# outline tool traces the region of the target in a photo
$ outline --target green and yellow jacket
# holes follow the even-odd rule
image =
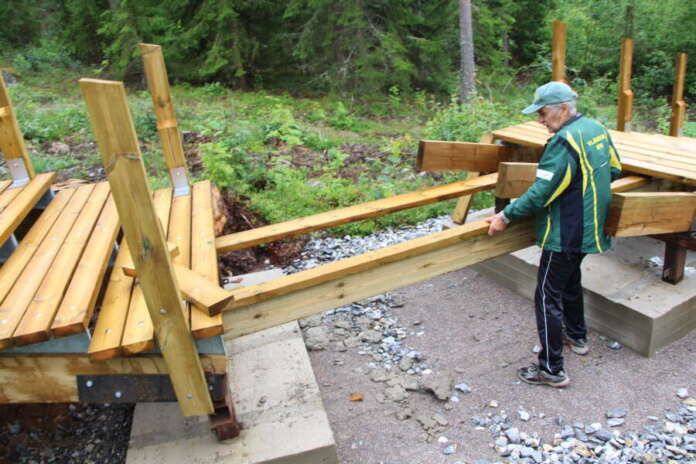
[[[530,216],[536,216],[537,245],[544,249],[557,252],[596,253],[606,251],[611,245],[610,239],[604,232],[604,226],[611,199],[611,182],[620,176],[621,169],[620,159],[607,130],[599,123],[577,113],[561,127],[546,144],[538,166],[536,181],[522,196],[504,209],[504,216],[512,221]]]

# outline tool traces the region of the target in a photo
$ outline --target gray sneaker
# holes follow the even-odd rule
[[[526,383],[536,385],[547,385],[556,388],[562,388],[566,387],[571,383],[569,378],[562,369],[556,374],[552,374],[546,371],[536,364],[532,364],[531,366],[520,368],[517,373],[518,374],[518,378]]]
[[[574,339],[565,334],[564,335],[564,344],[570,347],[571,351],[579,355],[585,355],[589,352],[589,348],[588,343],[586,339]]]

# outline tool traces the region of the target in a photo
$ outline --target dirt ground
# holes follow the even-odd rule
[[[447,437],[448,443],[426,442],[423,429],[413,417],[400,422],[394,413],[407,405],[380,401],[385,384],[372,382],[366,373],[371,359],[358,353],[359,347],[344,352],[328,351],[310,352],[312,362],[337,443],[340,462],[344,464],[400,464],[471,463],[477,460],[503,461],[492,449],[494,438],[487,429],[479,430],[471,422],[472,417],[500,414],[504,410],[521,432],[536,433],[547,443],[563,428],[557,424],[559,415],[566,424],[599,422],[606,426],[605,412],[621,407],[628,411],[626,422],[619,430],[641,431],[650,421],[647,416],[663,416],[666,410],[678,408],[677,388],[687,388],[692,397],[696,392],[696,330],[649,359],[626,348],[612,350],[607,346],[610,341],[593,332],[589,336],[592,352],[583,358],[566,350],[566,370],[572,381],[570,388],[559,390],[520,383],[515,376],[516,369],[535,360],[532,348],[537,342],[532,302],[469,269],[464,269],[400,290],[405,305],[392,311],[402,327],[422,335],[408,335],[403,344],[424,354],[433,371],[448,369],[457,371],[456,381],[468,384],[472,392],[458,395],[459,403],[442,403],[429,394],[410,392],[407,402],[415,414],[441,412],[450,424],[439,436]],[[531,421],[522,422],[516,413],[521,407],[532,415]],[[455,454],[443,455],[443,448],[454,443],[457,447]],[[365,401],[353,402],[348,399],[352,393],[362,393]],[[491,400],[498,401],[498,408],[489,407]],[[446,404],[454,406],[451,410],[444,409]]]

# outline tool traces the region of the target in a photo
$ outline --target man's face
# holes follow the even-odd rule
[[[556,133],[561,127],[570,117],[567,103],[561,103],[560,109],[547,106],[543,107],[537,111],[538,115],[538,122],[545,126],[550,133]]]

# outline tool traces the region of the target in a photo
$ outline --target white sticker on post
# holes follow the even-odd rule
[[[550,171],[545,170],[541,169],[537,169],[536,173],[536,177],[539,178],[549,181],[553,178],[553,173]]]

